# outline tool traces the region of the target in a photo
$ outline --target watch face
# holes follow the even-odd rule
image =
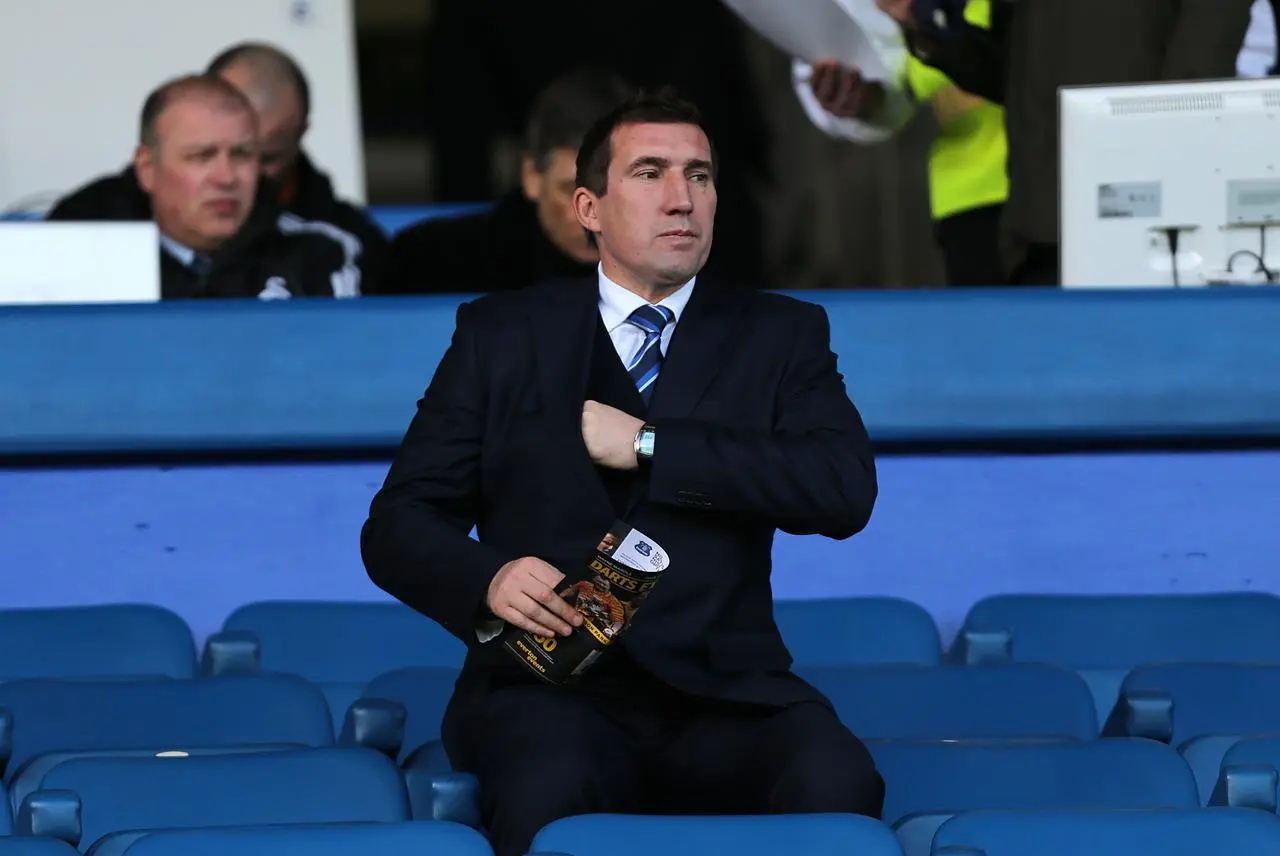
[[[651,430],[643,430],[639,436],[638,450],[639,454],[644,457],[652,457],[654,445],[654,432]]]

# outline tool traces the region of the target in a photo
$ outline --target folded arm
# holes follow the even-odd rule
[[[468,536],[478,517],[481,443],[485,416],[485,392],[468,305],[459,306],[455,335],[421,401],[385,482],[373,500],[361,537],[362,555],[368,575],[375,584],[405,604],[431,618],[469,645],[477,643],[477,621],[483,616],[489,583],[505,563],[516,558]]]
[[[877,493],[876,473],[870,441],[858,411],[848,397],[830,345],[830,326],[824,309],[812,306],[805,329],[797,331],[794,349],[778,392],[773,430],[746,429],[692,420],[656,420],[655,444],[650,481],[650,501],[709,512],[746,514],[794,534],[823,534],[833,538],[847,538],[867,526]]]

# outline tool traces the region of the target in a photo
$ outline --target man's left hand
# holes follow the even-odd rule
[[[587,449],[593,462],[601,466],[619,470],[635,470],[638,465],[634,447],[636,435],[643,426],[643,421],[622,411],[595,401],[586,401],[582,416],[582,434]]]

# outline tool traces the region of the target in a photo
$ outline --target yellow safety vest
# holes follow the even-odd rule
[[[1006,168],[1007,146],[1004,125],[1004,112],[1001,107],[957,88],[944,74],[910,56],[906,69],[907,83],[914,97],[921,103],[931,103],[939,119],[939,133],[931,148],[929,163],[929,180],[932,216],[936,221],[975,208],[1004,202],[1008,194],[1008,180]],[[990,0],[969,0],[964,17],[971,23],[984,28],[990,26]]]

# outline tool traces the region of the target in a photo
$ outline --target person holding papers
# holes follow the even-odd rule
[[[791,659],[773,618],[771,550],[777,531],[847,539],[868,525],[878,490],[869,437],[838,371],[825,310],[787,296],[734,287],[701,274],[711,249],[718,201],[717,155],[697,109],[667,92],[633,98],[602,117],[585,135],[578,153],[574,211],[601,258],[596,275],[491,295],[460,305],[453,340],[436,369],[362,531],[362,556],[376,585],[457,635],[470,649],[441,729],[453,768],[479,778],[482,819],[498,856],[522,856],[539,828],[562,817],[599,812],[710,814],[838,812],[880,816],[885,788],[867,747],[838,720],[829,700],[790,670]],[[574,683],[552,684],[535,675],[498,642],[509,625],[539,637],[548,651],[583,625],[583,616],[557,595],[569,570],[576,573],[619,520],[652,538],[668,557],[661,584],[651,589],[630,625]]]

